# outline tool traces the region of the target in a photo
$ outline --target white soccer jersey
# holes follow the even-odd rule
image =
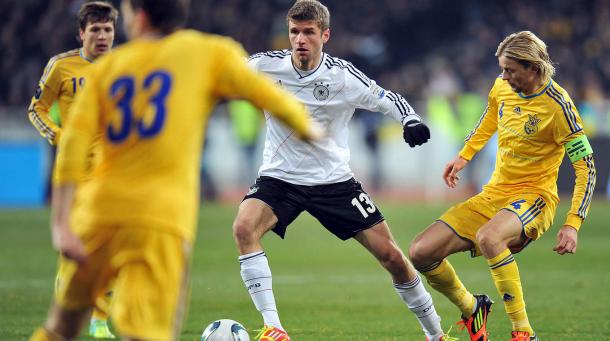
[[[292,50],[262,52],[251,56],[248,61],[255,69],[266,74],[287,90],[294,94],[312,112],[312,119],[326,129],[327,136],[320,140],[310,144],[298,140],[291,129],[287,128],[269,114],[265,113],[267,129],[262,165],[259,170],[259,176],[270,176],[293,184],[304,185],[315,185],[336,183],[350,179],[354,175],[349,167],[350,151],[348,144],[348,124],[356,108],[383,113],[404,124],[408,120],[420,118],[401,95],[383,89],[348,62],[323,53],[320,64],[313,70],[308,72],[300,71],[292,62]]]

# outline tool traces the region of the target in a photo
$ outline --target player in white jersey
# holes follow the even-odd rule
[[[256,183],[252,186],[241,204],[233,225],[234,238],[240,253],[241,276],[257,309],[263,316],[264,326],[257,339],[269,341],[285,341],[290,339],[280,322],[272,289],[271,272],[260,239],[271,229],[283,238],[287,227],[302,211],[306,211],[318,219],[325,228],[342,240],[354,238],[370,251],[391,274],[396,291],[417,317],[428,340],[450,340],[443,332],[431,298],[414,269],[397,245],[381,213],[353,176],[349,166],[348,123],[356,108],[380,112],[392,117],[404,126],[404,138],[411,147],[425,143],[430,137],[429,129],[402,96],[380,87],[349,63],[322,52],[322,47],[330,37],[329,21],[330,15],[326,7],[316,0],[298,0],[289,11],[287,17],[291,50],[266,52],[253,55],[249,62],[255,69],[272,77],[283,87],[297,96],[312,114],[312,119],[327,129],[327,137],[309,144],[297,141],[291,130],[283,127],[273,118],[267,115],[267,131],[263,161]]]
[[[350,152],[348,144],[348,124],[356,108],[385,113],[404,125],[408,121],[419,126],[415,129],[423,135],[429,134],[417,115],[402,96],[383,89],[348,62],[321,52],[318,64],[313,70],[303,71],[293,63],[293,59],[298,58],[298,50],[294,56],[292,50],[284,50],[261,53],[251,56],[249,62],[257,70],[271,76],[287,90],[295,94],[306,106],[312,110],[314,119],[328,130],[327,137],[314,144],[305,144],[293,138],[288,138],[292,132],[267,114],[267,133],[262,165],[258,175],[277,178],[293,184],[308,186],[326,184],[333,184],[351,179],[353,174],[349,166]]]

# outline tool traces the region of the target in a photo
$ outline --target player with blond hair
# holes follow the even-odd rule
[[[472,341],[488,341],[486,323],[493,301],[486,295],[473,295],[464,287],[446,257],[457,252],[470,250],[473,256],[484,255],[493,279],[512,325],[511,341],[531,341],[539,340],[528,319],[518,267],[514,256],[531,242],[536,240],[551,227],[558,202],[557,183],[558,170],[566,153],[571,161],[576,175],[571,205],[564,224],[557,234],[556,252],[561,255],[576,253],[577,233],[587,216],[596,180],[593,152],[585,134],[580,116],[568,93],[552,79],[555,70],[548,54],[546,44],[530,31],[522,31],[507,36],[499,45],[496,53],[502,73],[489,93],[487,109],[474,129],[465,139],[465,145],[459,153],[445,168],[443,177],[448,187],[455,188],[459,179],[458,174],[497,131],[498,137],[498,148],[495,170],[490,180],[480,193],[464,202],[452,207],[414,239],[409,251],[410,258],[431,286],[449,298],[462,312],[462,323],[468,331]]]
[[[231,39],[180,28],[188,13],[188,0],[123,0],[121,10],[129,42],[99,60],[87,72],[87,82],[70,110],[70,118],[62,132],[55,171],[52,204],[51,227],[53,246],[63,255],[64,281],[52,305],[45,325],[34,332],[30,340],[70,340],[76,337],[97,296],[106,291],[111,282],[115,282],[111,315],[119,334],[126,340],[174,340],[178,338],[187,294],[189,262],[196,233],[201,149],[207,121],[214,106],[222,98],[244,98],[269,111],[293,129],[296,135],[306,140],[316,139],[321,133],[312,125],[307,110],[288,93],[248,67],[244,50]],[[87,181],[83,181],[86,172],[88,148],[92,140],[99,137],[100,157]]]
[[[41,135],[52,145],[57,145],[60,140],[63,125],[68,119],[68,112],[77,93],[81,91],[82,87],[86,81],[85,73],[87,68],[99,57],[109,52],[113,45],[116,24],[118,19],[118,11],[109,3],[101,1],[83,3],[78,13],[79,40],[83,43],[81,48],[65,52],[52,57],[49,61],[40,80],[35,94],[28,109],[28,116],[31,122]],[[115,338],[108,326],[108,315],[106,311],[109,304],[111,292],[103,294],[92,314],[89,334],[95,338]],[[63,268],[59,267],[56,279],[56,290],[63,285]],[[51,109],[56,102],[59,110],[59,117],[56,122],[51,115]]]

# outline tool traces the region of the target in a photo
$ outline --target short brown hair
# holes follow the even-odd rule
[[[539,70],[539,74],[543,81],[547,82],[552,78],[555,73],[555,69],[548,53],[546,44],[532,32],[528,31],[520,31],[512,34],[506,37],[499,45],[495,55],[498,57],[503,56],[514,59],[526,68],[534,64]]]
[[[164,34],[168,34],[174,31],[178,28],[183,25],[187,18],[188,10],[190,4],[190,0],[129,0],[133,9],[141,9],[147,13],[150,20],[151,25],[155,28],[159,30]]]
[[[330,27],[330,14],[328,8],[316,0],[297,0],[293,6],[290,9],[287,14],[286,20],[301,21],[312,21],[316,22],[319,28],[324,31]]]
[[[82,5],[78,13],[78,22],[80,30],[84,31],[88,23],[107,22],[111,22],[116,27],[118,16],[118,12],[116,8],[111,4],[107,2],[103,1],[93,1],[91,2],[87,2]]]

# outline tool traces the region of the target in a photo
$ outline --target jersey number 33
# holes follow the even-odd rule
[[[171,76],[168,72],[161,70],[150,72],[145,78],[142,84],[137,84],[134,76],[124,76],[117,79],[112,85],[110,89],[110,96],[114,99],[121,116],[120,120],[110,124],[107,128],[106,133],[109,140],[114,144],[118,144],[124,141],[133,133],[137,134],[141,138],[145,139],[154,137],[161,131],[165,122],[166,114],[166,100],[171,90],[172,82]],[[154,108],[154,113],[151,120],[146,120],[148,123],[142,118],[134,117],[133,106],[133,100],[139,91],[151,89],[156,83],[158,90],[149,97],[148,102]]]

